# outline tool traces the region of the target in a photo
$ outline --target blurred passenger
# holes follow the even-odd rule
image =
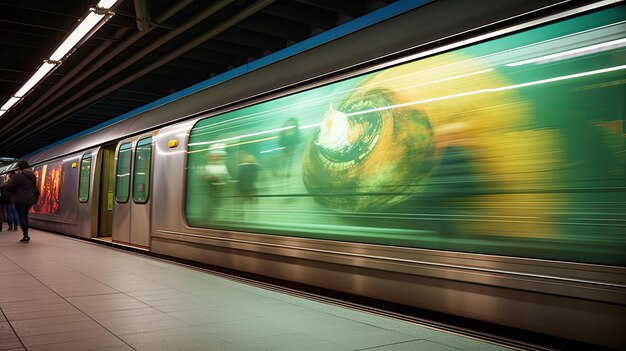
[[[297,118],[288,118],[283,127],[288,129],[282,130],[279,137],[279,145],[283,148],[282,151],[283,156],[282,158],[283,166],[285,170],[285,178],[289,179],[291,175],[292,166],[295,150],[300,141],[299,122],[298,124]]]
[[[3,195],[2,186],[4,185],[0,185],[0,232],[2,232],[3,226],[3,221],[7,221],[8,224],[7,216],[4,205],[4,201],[6,201],[5,197],[10,200],[10,195],[7,193]]]
[[[11,194],[6,190],[5,185],[7,184],[3,184],[0,194],[0,203],[6,211],[6,217],[9,231],[18,231],[18,222],[19,218],[15,206],[11,200]],[[9,179],[11,179],[16,172],[9,172]],[[2,227],[0,222],[0,231],[2,231]]]
[[[204,169],[204,177],[208,185],[208,200],[209,217],[215,218],[217,210],[222,206],[222,199],[225,187],[230,178],[228,170],[225,163],[226,153],[225,149],[227,145],[218,143],[211,146],[208,152],[208,162]]]
[[[458,234],[459,229],[457,223],[461,221],[459,217],[459,209],[463,205],[458,201],[476,192],[476,180],[471,157],[468,150],[468,139],[465,135],[466,127],[464,123],[457,122],[443,125],[435,129],[435,138],[436,146],[439,151],[439,162],[430,178],[426,190],[426,195],[432,210],[438,215],[438,232],[443,235],[451,235]]]
[[[28,232],[28,214],[29,210],[37,200],[38,196],[37,182],[37,178],[33,172],[29,168],[30,166],[26,160],[20,160],[17,164],[19,169],[16,173],[5,186],[5,188],[11,195],[12,200],[18,213],[20,226],[23,232],[23,238],[19,241],[24,242],[29,242],[30,238]]]
[[[237,190],[239,197],[239,202],[242,215],[245,213],[245,207],[246,203],[253,204],[256,200],[257,191],[256,184],[260,167],[255,157],[247,151],[244,150],[240,152],[240,157],[237,174],[238,181],[237,186]]]

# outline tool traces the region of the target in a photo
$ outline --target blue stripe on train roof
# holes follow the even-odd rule
[[[236,77],[295,55],[339,38],[421,6],[434,0],[400,0],[377,10],[290,46],[286,48],[203,81],[142,106],[102,123],[32,152],[21,158],[26,158],[40,152],[57,145],[90,133],[155,108],[166,104]]]

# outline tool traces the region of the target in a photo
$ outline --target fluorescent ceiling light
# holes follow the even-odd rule
[[[626,38],[625,38],[615,40],[598,44],[596,44],[580,48],[557,53],[553,54],[507,64],[505,65],[512,67],[532,63],[545,63],[565,59],[572,58],[580,56],[614,49],[626,46]]]
[[[70,54],[71,51],[77,47],[75,46],[97,27],[97,25],[114,14],[107,11],[98,11],[103,13],[98,13],[92,8],[88,11],[87,15],[61,44],[50,57],[49,60],[44,60],[44,62],[30,78],[0,109],[0,117],[21,100],[27,94],[43,79],[56,67],[61,64],[61,60]],[[100,0],[98,4],[100,9],[107,9],[114,5],[119,0]]]
[[[0,109],[1,110],[8,110],[20,100],[20,98],[15,97],[11,97]]]
[[[107,9],[111,8],[117,1],[118,0],[101,0],[97,5],[97,7]]]
[[[53,69],[56,65],[48,62],[44,62],[35,73],[18,91],[14,96],[20,98],[27,94],[33,87]]]
[[[73,47],[89,33],[100,21],[105,15],[96,13],[91,10],[88,15],[70,35],[49,58],[52,61],[59,61],[67,55]]]

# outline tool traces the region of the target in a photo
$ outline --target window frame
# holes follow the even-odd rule
[[[130,187],[132,179],[133,167],[132,163],[133,159],[133,150],[132,141],[128,141],[120,144],[120,145],[117,151],[115,174],[115,202],[120,204],[127,203],[130,199]],[[125,151],[127,150],[130,152],[129,163],[129,177],[128,185],[126,188],[126,197],[124,201],[120,201],[118,197],[119,172],[120,160],[119,156],[121,151]],[[127,145],[128,145],[128,149],[121,149]]]
[[[80,203],[86,203],[90,200],[91,182],[91,176],[92,170],[91,172],[92,167],[91,167],[93,159],[93,153],[90,151],[84,153],[81,157],[79,172],[78,191],[78,199]],[[86,199],[82,200],[81,197],[81,188],[82,182],[81,182],[83,174],[83,165],[86,159],[90,159],[90,169],[88,173],[87,192]]]
[[[148,202],[150,197],[150,192],[151,188],[150,184],[152,168],[152,148],[153,140],[152,136],[150,136],[139,139],[135,145],[135,151],[133,157],[133,164],[132,175],[133,173],[132,182],[132,194],[133,202],[137,204],[144,204]],[[135,187],[135,183],[137,168],[137,156],[138,154],[137,149],[141,146],[148,146],[149,144],[150,150],[149,165],[148,170],[147,181],[146,185],[147,189],[145,199],[142,201],[137,201]],[[149,140],[149,143],[145,144],[141,144],[144,140]]]

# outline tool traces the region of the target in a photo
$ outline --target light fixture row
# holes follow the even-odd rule
[[[119,0],[100,0],[95,8],[90,8],[86,16],[82,19],[78,25],[53,53],[43,63],[24,85],[3,105],[0,108],[0,116],[1,116],[28,94],[32,89],[52,71],[60,65],[64,59],[71,55],[72,52],[105,22],[112,17],[114,13],[110,11],[111,7]]]

